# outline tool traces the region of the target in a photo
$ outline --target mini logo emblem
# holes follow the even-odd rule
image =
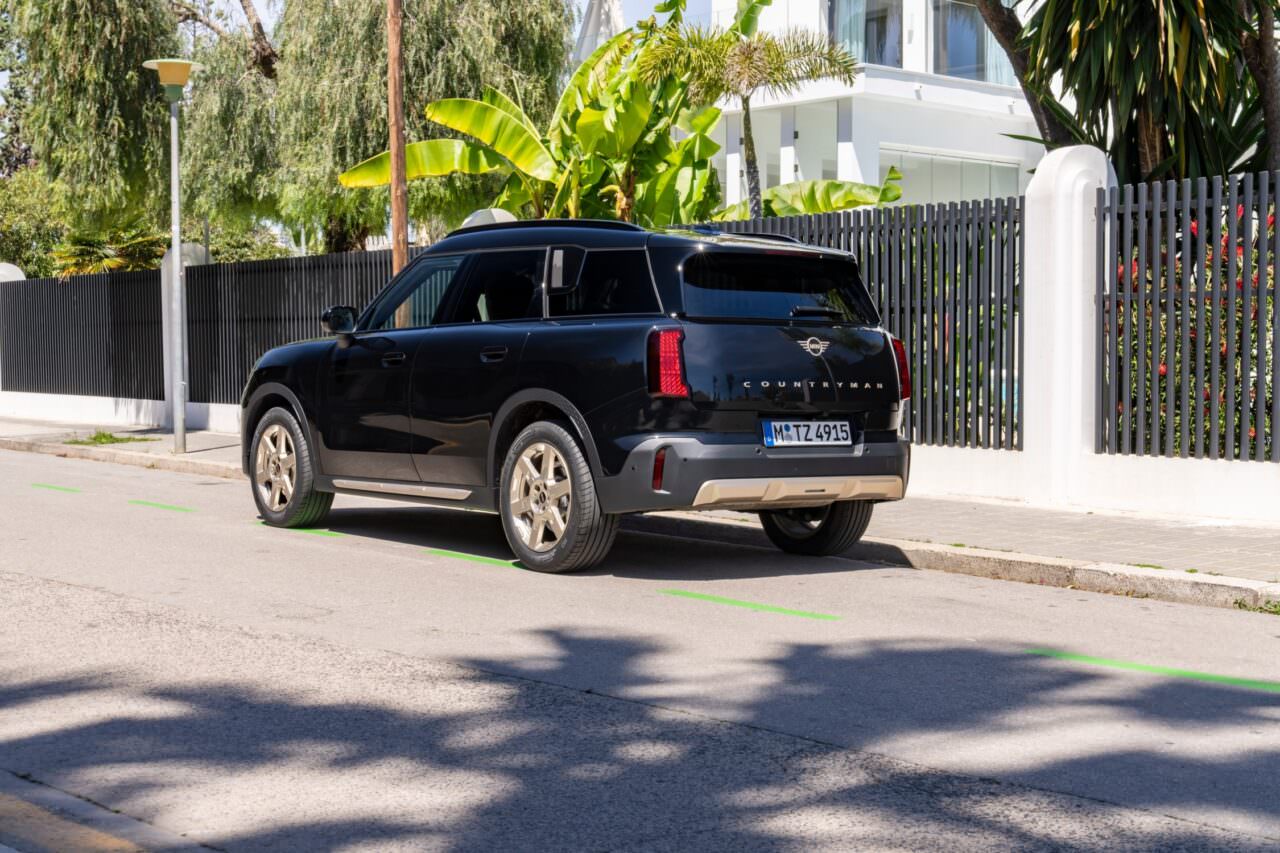
[[[819,357],[824,354],[830,345],[830,342],[814,337],[810,337],[797,343],[813,357]]]

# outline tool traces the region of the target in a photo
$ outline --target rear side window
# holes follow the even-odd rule
[[[502,322],[542,317],[542,283],[546,259],[546,249],[488,252],[475,255],[453,313],[452,322],[463,323]]]
[[[685,314],[695,317],[784,320],[827,321],[872,325],[878,323],[878,314],[859,278],[856,264],[848,258],[786,251],[750,252],[707,251],[687,258],[683,265],[683,290]]]
[[[645,250],[587,251],[575,283],[567,276],[563,279],[564,289],[556,290],[555,256],[553,262],[552,287],[549,291],[549,317],[562,317],[619,314],[658,314],[660,310],[650,273]],[[577,265],[571,249],[565,256],[564,271],[570,275]]]

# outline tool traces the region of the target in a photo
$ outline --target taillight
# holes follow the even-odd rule
[[[648,342],[649,391],[653,394],[659,396],[686,398],[690,397],[690,390],[684,379],[684,369],[681,343],[684,333],[678,329],[657,329],[651,333]]]
[[[907,354],[903,342],[895,337],[890,336],[897,363],[899,382],[900,399],[905,400],[912,396],[912,385]]]

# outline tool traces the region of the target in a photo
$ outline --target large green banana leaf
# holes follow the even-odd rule
[[[837,180],[811,180],[794,182],[769,188],[761,194],[765,216],[792,216],[833,212],[863,206],[878,206],[898,200],[901,196],[901,188],[897,183],[902,177],[897,168],[891,168],[884,183],[880,186]],[[712,215],[714,221],[741,220],[749,217],[748,202],[744,201],[728,207]]]
[[[522,123],[527,128],[537,136],[538,131],[534,124],[521,107],[505,94],[492,87],[485,86],[481,98],[481,102],[497,107]]]
[[[755,34],[758,28],[759,18],[765,7],[771,6],[772,0],[738,0],[735,18],[731,30],[735,30],[744,36],[749,37]]]
[[[488,149],[463,140],[438,139],[411,143],[406,146],[406,179],[437,177],[455,173],[479,174],[510,169],[506,160]],[[340,183],[347,188],[387,186],[390,182],[390,152],[384,152],[357,165],[338,176]]]
[[[554,151],[560,146],[564,137],[573,134],[574,118],[592,99],[592,95],[611,77],[624,56],[631,51],[634,30],[627,29],[614,36],[598,47],[593,52],[574,72],[560,97],[550,124],[548,137]]]
[[[489,103],[469,99],[456,98],[439,100],[426,105],[426,115],[428,119],[475,138],[505,158],[520,171],[537,179],[550,182],[555,180],[558,170],[555,160],[535,132],[504,109]]]

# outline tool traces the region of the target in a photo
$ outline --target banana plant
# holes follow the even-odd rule
[[[529,211],[535,217],[607,216],[654,227],[706,219],[712,206],[707,192],[711,170],[710,158],[719,148],[710,135],[721,113],[714,107],[689,109],[686,79],[675,78],[648,85],[637,72],[637,59],[660,29],[653,18],[612,38],[599,47],[571,76],[544,133],[539,130],[519,105],[499,91],[487,87],[480,100],[457,98],[434,101],[426,107],[427,118],[468,138],[427,140],[406,145],[406,174],[409,181],[457,173],[506,175],[506,181],[494,204],[519,214]],[[346,187],[387,186],[390,179],[390,155],[384,152],[349,169],[338,179]],[[670,14],[666,26],[681,19],[685,0],[667,0],[658,10]],[[679,141],[672,137],[677,127],[683,134]]]
[[[776,217],[826,213],[864,206],[881,206],[901,199],[902,190],[899,184],[903,174],[895,167],[890,168],[883,183],[879,186],[855,182],[832,180],[812,180],[798,181],[769,188],[762,193],[763,216]],[[749,219],[749,202],[745,200],[718,211],[711,216],[712,221]]]

